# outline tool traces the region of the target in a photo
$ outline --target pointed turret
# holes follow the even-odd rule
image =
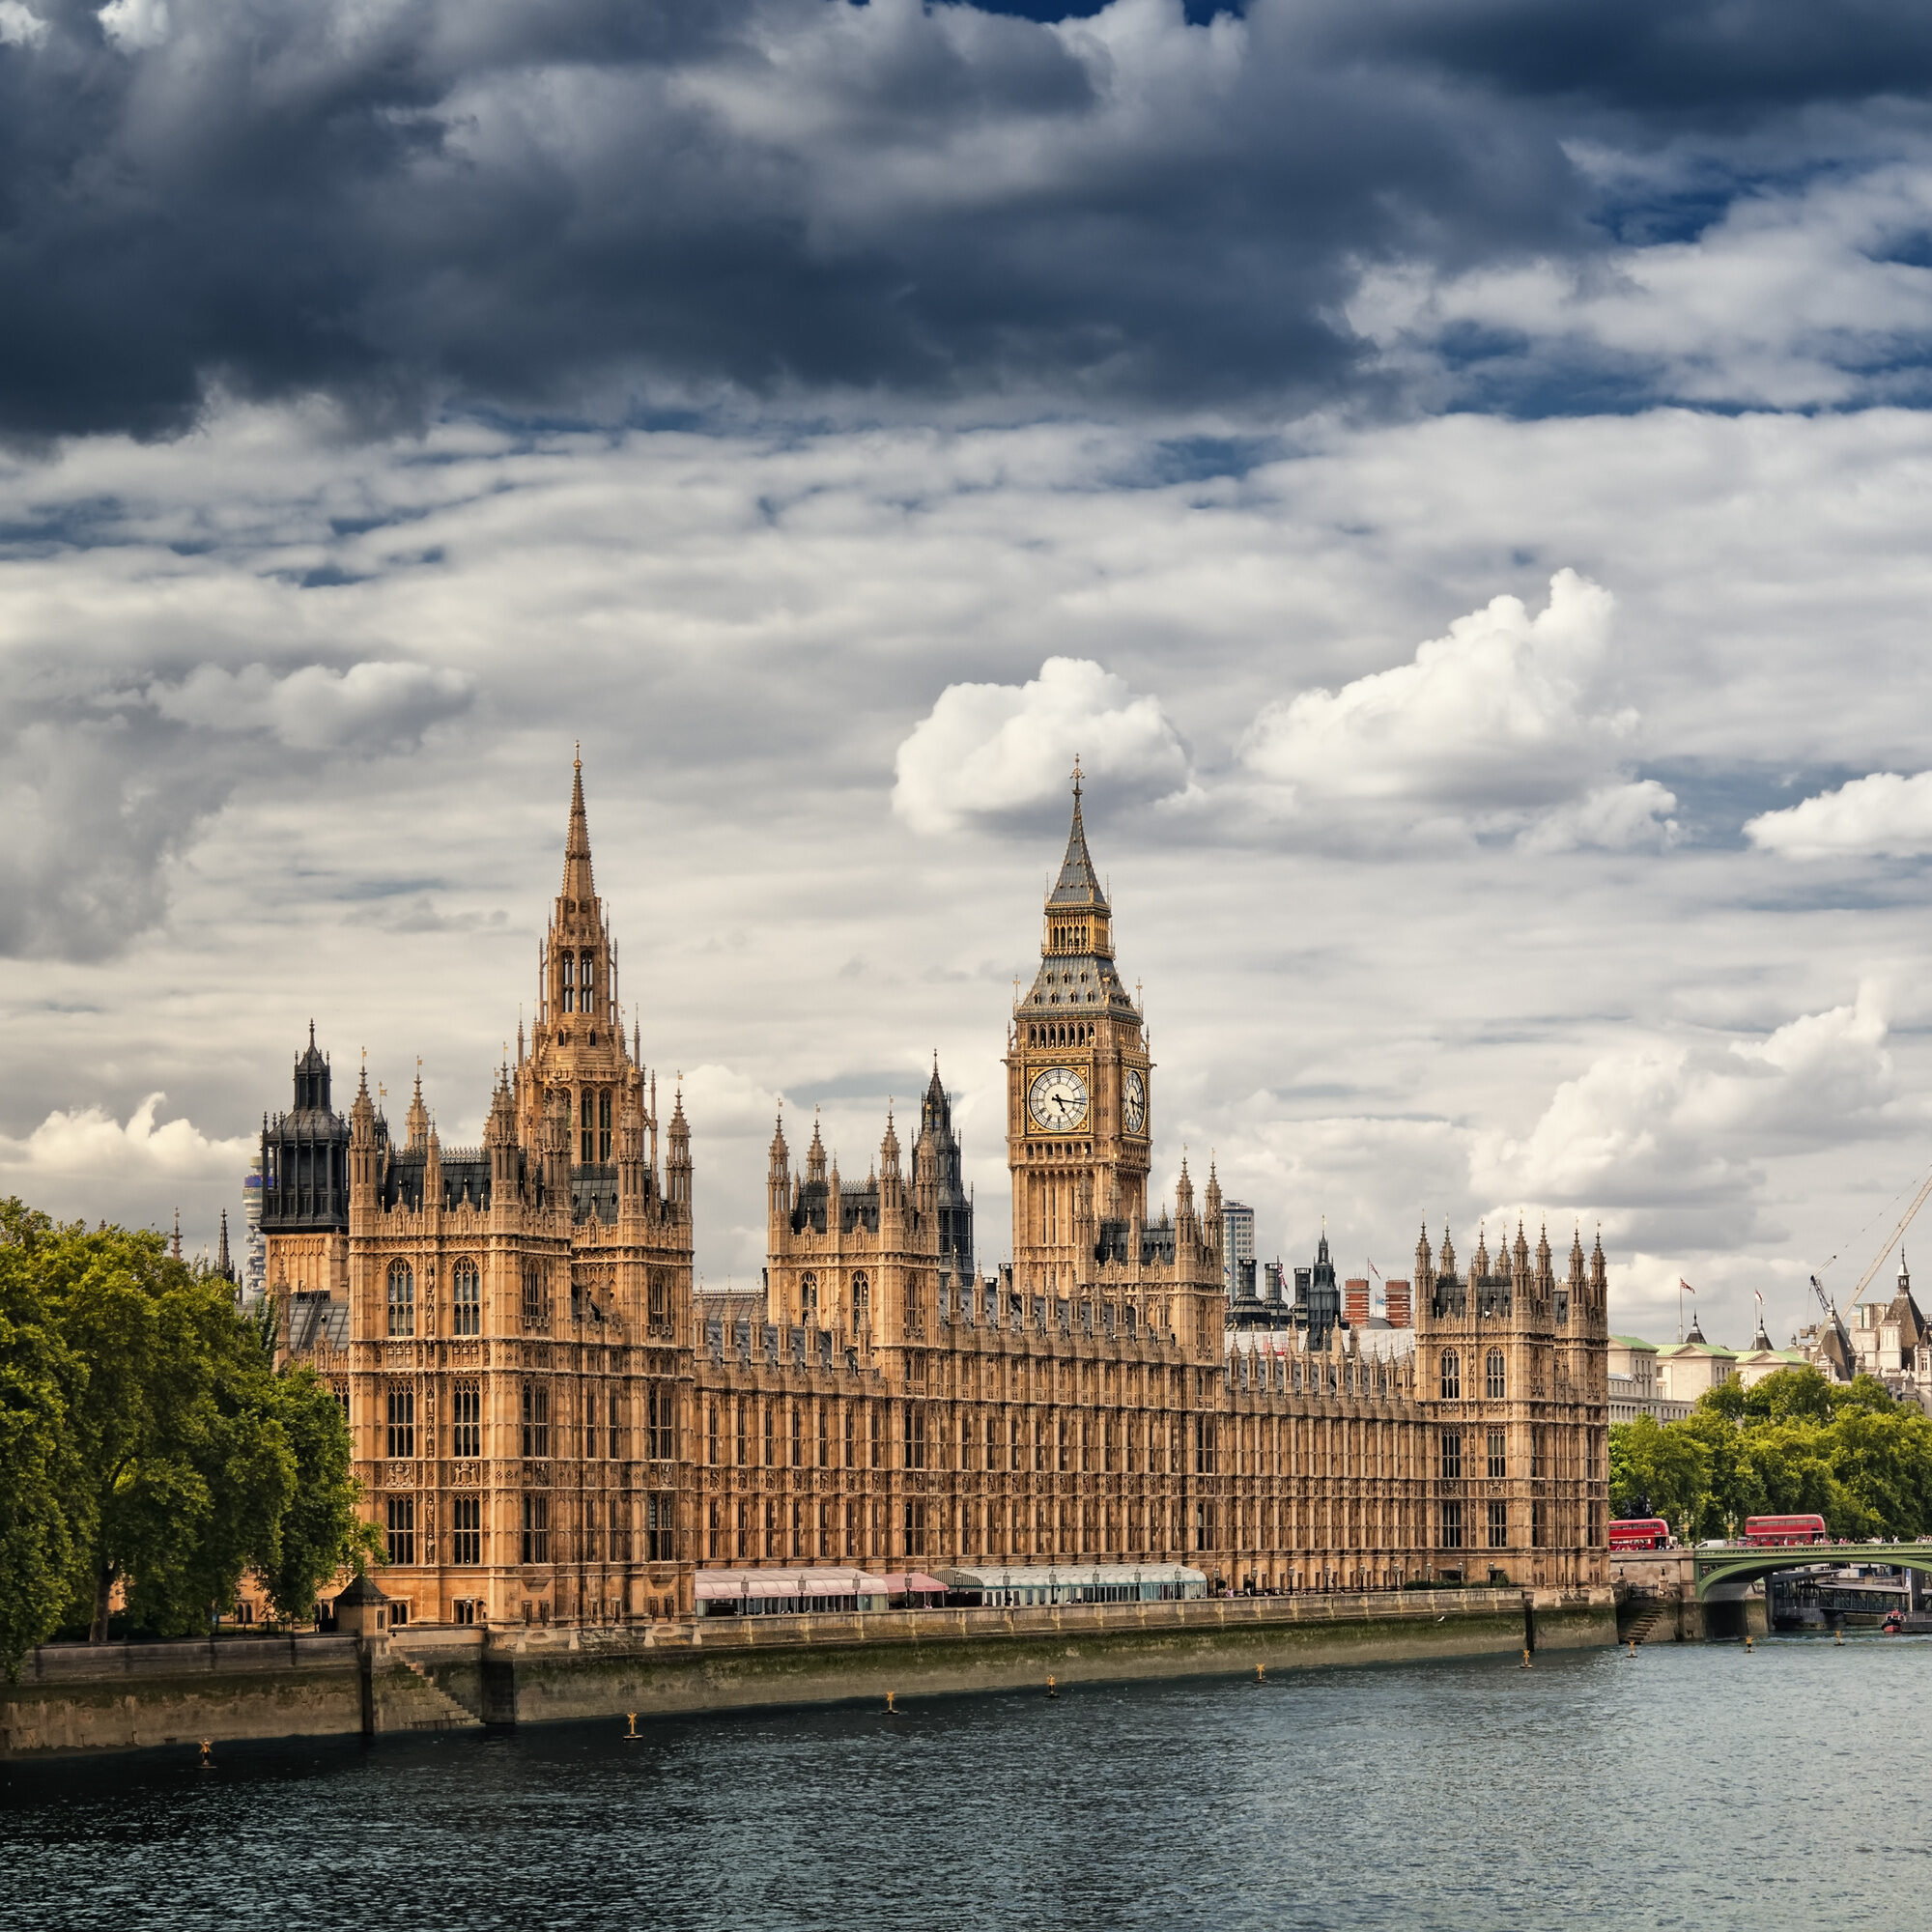
[[[768,1171],[768,1219],[775,1226],[788,1217],[791,1204],[791,1175],[788,1147],[783,1135],[781,1107],[776,1121],[774,1137],[769,1149]]]
[[[1520,1216],[1514,1250],[1514,1272],[1518,1282],[1523,1282],[1530,1278],[1530,1252],[1524,1234],[1522,1222]]]
[[[433,1211],[443,1208],[443,1185],[440,1140],[433,1122],[426,1123],[424,1139],[425,1158],[422,1202],[424,1211]]]
[[[582,776],[581,747],[574,757],[572,793],[567,836],[564,872],[561,893],[565,900],[585,908],[595,899],[590,847]]]
[[[827,1156],[821,1134],[819,1118],[815,1110],[812,1138],[808,1150],[806,1178],[807,1183],[821,1182],[827,1179]]]
[[[941,1079],[937,1052],[935,1048],[930,1078],[922,1102],[921,1135],[930,1130],[944,1133],[950,1129],[950,1101]]]
[[[1450,1232],[1446,1223],[1437,1264],[1437,1277],[1455,1278],[1456,1270],[1456,1256]]]
[[[617,1135],[618,1208],[620,1216],[642,1214],[646,1198],[643,1122],[640,1085],[632,1077],[625,1082],[620,1094]]]
[[[668,1155],[667,1165],[667,1191],[668,1202],[680,1214],[689,1214],[692,1198],[692,1167],[689,1125],[682,1107],[681,1080],[674,1093],[674,1108],[668,1129]]]
[[[490,1158],[492,1201],[493,1207],[505,1208],[519,1197],[520,1186],[515,1108],[507,1072],[499,1074],[485,1130],[485,1145]]]
[[[215,1264],[215,1273],[232,1282],[235,1278],[230,1253],[227,1218],[225,1207],[220,1213],[218,1243]]]
[[[1491,1270],[1491,1263],[1486,1241],[1486,1224],[1479,1224],[1479,1239],[1472,1263],[1472,1279],[1488,1278]]]
[[[420,1063],[418,1058],[412,1099],[406,1115],[407,1146],[410,1151],[420,1151],[425,1148],[429,1129],[428,1114],[422,1096]]]

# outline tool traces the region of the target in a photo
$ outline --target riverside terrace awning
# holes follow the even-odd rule
[[[699,1569],[694,1582],[698,1614],[797,1614],[805,1612],[885,1608],[890,1591],[889,1578],[853,1568],[766,1569]]]
[[[1206,1573],[1182,1564],[1150,1563],[1139,1565],[1098,1564],[996,1565],[940,1568],[948,1590],[956,1597],[977,1598],[983,1606],[1007,1606],[1085,1602],[1160,1601],[1206,1596]]]
[[[937,1577],[916,1572],[912,1573],[888,1573],[884,1578],[890,1597],[895,1601],[908,1597],[924,1596],[943,1598],[949,1586]]]

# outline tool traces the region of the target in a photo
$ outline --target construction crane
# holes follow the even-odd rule
[[[1863,1294],[1928,1198],[1932,1198],[1932,1171],[1928,1171],[1910,1204],[1882,1247],[1863,1272],[1850,1297],[1848,1309],[1856,1307]],[[1825,1294],[1817,1277],[1812,1276],[1812,1285],[1821,1301],[1825,1301]]]

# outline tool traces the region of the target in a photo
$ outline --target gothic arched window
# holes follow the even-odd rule
[[[475,1263],[464,1257],[455,1263],[452,1272],[453,1333],[459,1336],[472,1336],[480,1333],[480,1278]]]
[[[1440,1387],[1442,1400],[1460,1400],[1460,1360],[1457,1351],[1451,1350],[1442,1351],[1440,1359]]]
[[[561,997],[562,1010],[567,1013],[574,1009],[575,955],[565,952],[561,957]]]
[[[412,1336],[414,1331],[413,1293],[413,1273],[408,1262],[398,1257],[390,1264],[387,1279],[387,1334],[392,1337]]]
[[[1486,1363],[1486,1394],[1489,1400],[1502,1400],[1506,1394],[1506,1368],[1504,1352],[1500,1350],[1492,1349],[1488,1351]]]
[[[586,1012],[595,1011],[593,953],[586,952],[580,955],[579,966],[580,1009]]]
[[[867,1275],[863,1272],[856,1272],[852,1278],[852,1319],[855,1326],[867,1322],[869,1317],[869,1289]]]
[[[808,1271],[801,1277],[801,1312],[803,1321],[809,1323],[815,1323],[817,1313],[817,1285],[815,1272]]]

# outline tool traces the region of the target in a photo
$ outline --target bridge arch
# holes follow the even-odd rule
[[[1697,1601],[1719,1603],[1742,1600],[1752,1584],[1776,1573],[1817,1568],[1838,1568],[1853,1564],[1900,1566],[1932,1577],[1932,1543],[1790,1546],[1777,1548],[1735,1548],[1696,1552],[1694,1586]]]

